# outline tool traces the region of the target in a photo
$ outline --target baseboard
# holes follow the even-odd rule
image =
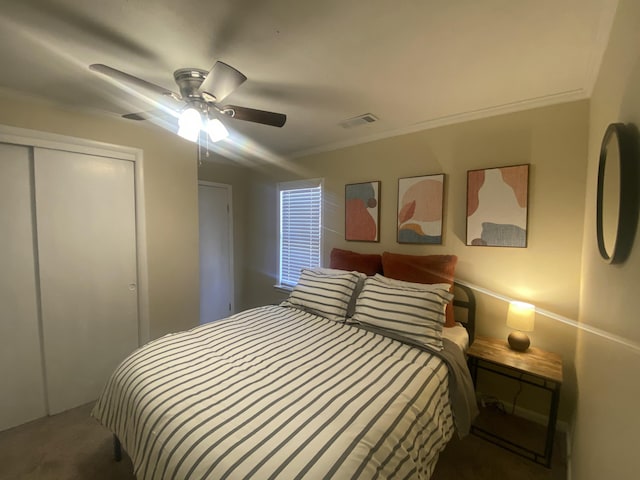
[[[503,401],[492,396],[485,396],[480,392],[476,392],[477,397],[480,405],[484,406],[492,406],[497,407],[502,411],[510,414],[512,410],[514,415],[546,428],[548,421],[548,416],[541,413],[517,406],[513,409],[513,404]],[[556,425],[556,430],[565,434],[565,441],[566,453],[565,457],[566,471],[566,480],[572,480],[571,462],[572,454],[572,432],[568,422],[563,420],[557,420]]]
[[[572,480],[571,467],[572,441],[571,430],[567,421],[558,420],[556,424],[556,430],[565,433],[566,451],[566,480]],[[539,413],[516,406],[515,410],[515,414],[521,417],[541,425],[546,426],[548,419],[548,417]],[[505,404],[506,411],[511,411],[512,405]]]
[[[525,419],[546,427],[548,420],[548,416],[531,410],[520,407],[516,405],[515,410],[513,410],[513,404],[503,401],[489,395],[488,398],[491,403],[496,401],[502,404],[506,412],[514,412],[514,414]],[[556,430],[560,431],[566,434],[569,432],[569,424],[565,421],[561,420],[557,420],[556,425]],[[480,392],[475,393],[480,402],[484,396],[484,394]]]
[[[533,422],[541,425],[546,426],[548,421],[548,416],[523,408],[516,406],[515,411],[515,415],[524,418]],[[566,434],[570,433],[569,432],[569,426],[567,422],[559,419],[556,423],[556,429]],[[504,405],[507,411],[510,412],[512,411],[512,405],[505,403]]]
[[[566,434],[566,450],[567,448],[566,457],[566,471],[567,477],[566,475],[567,480],[572,480],[572,474],[571,469],[572,461],[571,463],[572,453],[572,433],[570,429],[567,429]]]

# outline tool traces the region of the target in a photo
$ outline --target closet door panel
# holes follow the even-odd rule
[[[37,286],[35,272],[30,155],[31,150],[27,147],[0,144],[0,431],[46,415],[46,411],[38,320]]]
[[[113,369],[138,345],[138,317],[136,261],[134,169],[133,162],[96,156],[45,149],[34,149],[35,186],[44,352],[49,409],[51,415],[96,399]]]

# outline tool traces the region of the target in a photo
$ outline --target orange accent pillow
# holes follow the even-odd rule
[[[356,271],[372,276],[378,273],[382,275],[382,257],[378,254],[362,254],[344,249],[333,248],[330,255],[330,268],[352,271]]]
[[[442,283],[448,283],[452,285],[451,292],[453,289],[453,285],[455,269],[457,262],[457,256],[453,255],[428,255],[424,256],[396,254],[385,251],[382,255],[382,261],[384,276],[393,279],[417,283],[429,284]],[[453,306],[453,300],[446,306],[446,316],[445,327],[451,327],[455,326]]]

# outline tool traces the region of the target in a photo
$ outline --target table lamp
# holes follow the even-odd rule
[[[533,331],[535,314],[535,309],[534,305],[528,303],[516,301],[512,301],[509,305],[507,320],[507,326],[515,330],[509,334],[508,341],[510,348],[516,351],[524,352],[530,347],[530,339],[524,332],[528,332]]]

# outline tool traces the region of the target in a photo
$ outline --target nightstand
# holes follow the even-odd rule
[[[469,365],[474,384],[477,390],[478,370],[483,370],[507,377],[545,390],[550,392],[550,402],[544,447],[544,452],[540,452],[509,440],[476,424],[471,427],[473,433],[502,447],[550,468],[556,427],[560,390],[563,379],[562,368],[562,359],[559,355],[536,348],[530,348],[525,352],[518,352],[510,349],[505,340],[482,337],[477,337],[467,352],[469,360]]]

